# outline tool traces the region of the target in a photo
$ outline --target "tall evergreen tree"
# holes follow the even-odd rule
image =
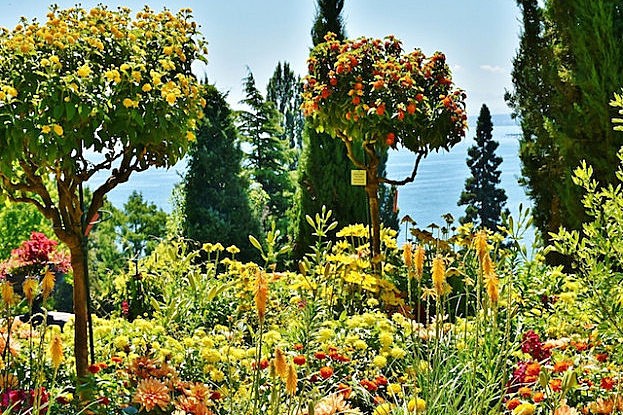
[[[205,98],[207,103],[205,109],[205,117],[198,131],[196,144],[191,148],[188,169],[184,178],[185,194],[184,210],[185,214],[185,236],[200,242],[219,242],[225,245],[235,245],[241,250],[239,258],[246,261],[255,257],[255,251],[248,241],[248,234],[258,235],[260,227],[256,218],[252,215],[247,194],[248,184],[241,174],[241,166],[243,155],[239,145],[238,132],[234,124],[234,118],[224,95],[212,85],[207,85]]]
[[[282,115],[282,124],[283,131],[282,138],[286,140],[289,144],[290,148],[296,148],[300,149],[302,146],[302,130],[304,122],[304,118],[300,108],[302,101],[300,94],[302,90],[300,77],[295,75],[287,62],[282,63],[278,62],[272,77],[268,82],[266,100],[274,102],[277,109]]]
[[[497,186],[500,182],[501,171],[499,167],[503,160],[494,153],[500,144],[492,138],[493,126],[490,112],[487,106],[483,103],[477,122],[477,128],[475,140],[476,144],[471,146],[468,150],[467,164],[472,174],[466,179],[465,188],[460,197],[459,206],[466,205],[466,215],[459,219],[461,223],[471,222],[479,227],[496,230],[501,221],[501,214],[509,211],[504,209],[507,198],[505,191]]]
[[[603,184],[612,183],[615,177],[616,155],[618,149],[623,143],[623,136],[612,131],[610,119],[616,112],[608,106],[615,90],[623,83],[623,49],[619,46],[623,35],[623,11],[620,0],[549,0],[540,8],[538,0],[516,0],[523,13],[524,28],[518,53],[514,61],[513,79],[514,91],[506,97],[521,122],[523,133],[520,144],[520,155],[525,186],[534,204],[534,220],[545,239],[562,225],[568,228],[579,228],[585,217],[581,202],[580,189],[572,182],[572,173],[583,158],[594,167],[595,178]]]
[[[298,192],[296,198],[295,240],[294,257],[301,258],[315,239],[312,234],[312,230],[305,218],[308,215],[312,216],[321,211],[323,205],[333,211],[334,217],[341,226],[354,223],[367,223],[367,206],[365,190],[361,187],[353,187],[350,183],[350,172],[353,167],[342,142],[333,139],[327,133],[318,133],[306,123],[303,132],[303,149],[299,164],[298,175]],[[345,39],[342,11],[345,0],[317,0],[316,14],[311,33],[314,46],[324,41],[324,36],[329,32],[335,33],[340,40]]]
[[[274,220],[282,234],[286,234],[288,226],[288,218],[285,214],[291,207],[293,196],[293,184],[289,168],[292,158],[287,142],[282,137],[281,118],[274,102],[265,100],[256,86],[253,75],[250,70],[244,81],[244,91],[246,95],[241,103],[247,105],[247,110],[240,111],[238,117],[238,125],[244,140],[248,143],[250,148],[246,156],[246,164],[250,172],[251,179],[257,184],[266,195],[264,208],[262,213],[261,222],[264,230],[268,230]]]

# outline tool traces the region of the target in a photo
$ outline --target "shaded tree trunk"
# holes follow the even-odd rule
[[[380,219],[380,211],[378,191],[379,189],[379,182],[378,171],[379,159],[372,143],[365,146],[365,151],[368,158],[368,162],[366,166],[366,184],[365,189],[368,199],[370,214],[370,218],[372,229],[372,233],[370,236],[371,245],[372,267],[375,273],[380,273],[380,264],[379,257],[381,253],[380,240],[380,232],[381,228]]]
[[[73,300],[74,306],[75,323],[74,334],[74,347],[76,371],[78,379],[86,376],[88,372],[88,320],[87,297],[87,289],[86,276],[84,270],[84,253],[82,247],[80,234],[68,241],[64,241],[68,246],[70,251],[74,280]]]

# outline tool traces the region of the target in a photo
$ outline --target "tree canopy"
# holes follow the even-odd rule
[[[54,231],[60,240],[66,243],[71,251],[74,276],[74,303],[76,318],[76,362],[78,375],[85,375],[87,366],[86,345],[86,281],[82,271],[83,257],[83,235],[87,224],[102,205],[105,194],[119,184],[127,181],[131,173],[145,170],[151,166],[172,167],[184,154],[190,141],[194,140],[195,123],[202,117],[201,87],[191,72],[191,63],[198,59],[205,60],[206,47],[188,8],[174,14],[167,10],[157,13],[146,7],[133,17],[126,7],[113,12],[103,5],[89,10],[76,7],[63,10],[53,6],[44,22],[23,18],[13,30],[4,29],[0,41],[0,183],[3,195],[14,201],[32,203],[52,222]],[[90,205],[82,207],[79,189],[101,170],[109,171],[110,175],[94,189]],[[46,183],[47,177],[52,177],[53,191]]]

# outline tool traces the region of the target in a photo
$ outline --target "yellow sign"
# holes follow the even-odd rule
[[[351,170],[351,185],[356,186],[366,186],[367,182],[366,175],[366,170]]]

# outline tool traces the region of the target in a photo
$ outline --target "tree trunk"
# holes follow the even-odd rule
[[[72,241],[72,243],[68,243],[71,256],[71,263],[73,271],[74,281],[73,297],[75,321],[74,338],[74,352],[75,356],[76,372],[78,379],[85,377],[88,373],[88,332],[87,287],[84,269],[84,253],[81,244],[80,238],[75,238],[79,241]]]
[[[366,184],[365,188],[368,198],[370,217],[372,228],[371,241],[372,269],[376,274],[380,274],[380,264],[379,257],[381,253],[380,238],[380,210],[378,194],[379,183],[378,170],[379,160],[374,149],[373,145],[369,144],[364,149],[369,159],[366,168]]]

